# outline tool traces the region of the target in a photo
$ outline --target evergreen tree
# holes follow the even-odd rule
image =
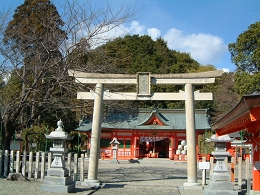
[[[48,0],[25,0],[23,4],[16,9],[12,19],[9,23],[5,31],[3,40],[6,47],[10,52],[10,59],[15,62],[18,55],[22,60],[12,70],[11,78],[7,83],[4,89],[4,93],[7,97],[3,99],[7,100],[6,107],[6,112],[4,112],[4,148],[9,149],[11,138],[15,131],[35,124],[39,124],[45,111],[53,109],[53,104],[59,102],[61,97],[67,91],[63,89],[59,89],[59,83],[64,82],[62,76],[66,73],[63,67],[62,56],[59,50],[60,45],[66,37],[66,33],[62,29],[63,23],[59,15],[55,6]],[[14,87],[18,89],[13,91]],[[17,82],[14,85],[13,81]]]
[[[247,30],[240,34],[237,39],[235,43],[229,44],[229,50],[231,54],[231,58],[233,63],[237,66],[237,70],[235,76],[235,81],[236,85],[235,86],[241,96],[246,94],[259,93],[260,91],[260,57],[259,59],[260,53],[260,21],[250,25]]]

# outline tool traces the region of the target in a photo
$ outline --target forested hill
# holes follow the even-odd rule
[[[134,74],[138,72],[147,72],[164,74],[175,73],[180,73],[193,72],[199,69],[199,63],[190,57],[188,53],[179,52],[171,50],[167,47],[167,43],[161,38],[159,38],[155,41],[152,40],[151,37],[146,35],[144,36],[135,35],[131,36],[128,35],[123,38],[118,38],[113,41],[106,44],[102,46],[109,60],[110,58],[109,64],[114,66],[113,67],[110,72],[119,73],[130,73]]]

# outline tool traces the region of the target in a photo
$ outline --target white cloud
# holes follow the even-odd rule
[[[145,26],[141,25],[140,25],[138,21],[132,21],[130,27],[128,28],[128,32],[131,34],[136,34],[143,35],[145,32],[145,28],[146,30]],[[127,28],[126,29],[127,31]]]
[[[168,47],[171,49],[185,52],[190,53],[192,57],[200,63],[205,64],[212,64],[218,62],[221,58],[223,54],[227,51],[227,45],[225,45],[223,41],[220,37],[211,35],[209,34],[201,34],[203,33],[196,34],[184,35],[182,31],[178,30],[179,29],[172,28],[163,36],[164,40],[168,43]]]
[[[161,33],[161,31],[159,29],[155,28],[148,28],[147,31],[148,35],[151,36],[152,39],[155,40],[159,37],[160,37]]]
[[[230,69],[228,68],[223,68],[223,70],[222,68],[223,72],[230,72]]]
[[[91,48],[95,48],[107,42],[107,41],[115,39],[117,37],[122,37],[128,34],[134,35],[132,34],[144,35],[145,33],[145,26],[141,25],[140,25],[138,21],[132,21],[129,26],[123,25],[125,24],[115,27],[112,24],[111,26],[109,25],[104,27],[99,31],[97,35],[90,40],[89,40],[91,47]],[[88,36],[88,32],[84,32],[87,34],[85,34],[86,38]],[[94,26],[92,31],[96,31]]]
[[[159,37],[161,36],[161,31],[159,29],[155,28],[148,28],[148,29],[143,25],[139,25],[141,24],[137,21],[132,21],[130,25],[130,27],[127,27],[123,26],[119,28],[121,28],[125,30],[123,31],[128,32],[128,34],[133,34],[131,35],[136,34],[141,35],[141,36],[145,34],[149,35],[153,40],[155,40]]]

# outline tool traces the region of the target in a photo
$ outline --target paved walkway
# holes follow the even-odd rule
[[[136,161],[119,161],[121,164],[115,164],[108,160],[100,160],[98,174],[98,178],[102,183],[101,188],[97,189],[87,189],[86,187],[78,185],[77,183],[75,191],[69,194],[84,195],[90,194],[99,195],[115,194],[118,195],[143,195],[147,194],[154,195],[165,195],[169,194],[178,195],[203,195],[204,193],[202,188],[193,190],[184,190],[183,185],[187,180],[187,163],[177,163],[168,159],[143,159]],[[19,194],[38,195],[58,195],[56,193],[44,192],[40,191],[40,185],[44,182],[40,181],[8,181],[2,177],[0,180],[0,194],[3,195]],[[198,170],[198,182],[201,183],[202,170]],[[85,178],[87,178],[88,158],[84,162],[86,167]],[[239,192],[239,195],[246,194],[243,192]],[[65,193],[58,193],[60,195],[65,195]],[[207,172],[207,181],[209,177]]]
[[[100,161],[98,179],[103,182],[102,187],[96,191],[93,191],[93,194],[98,195],[114,194],[125,195],[135,194],[136,195],[143,195],[147,194],[156,195],[172,194],[177,195],[203,195],[204,193],[202,185],[199,189],[184,190],[183,185],[187,180],[187,164],[184,162],[180,163],[167,159],[141,159],[141,160],[129,162],[130,161],[119,161],[119,164],[114,164],[109,161]],[[197,169],[197,173],[198,177],[198,183],[202,183],[202,170]],[[244,195],[245,191],[237,189],[239,195]],[[207,171],[207,180],[209,180],[209,171]]]
[[[155,195],[173,194],[176,195],[202,195],[203,193],[202,187],[197,190],[183,190],[183,183],[187,182],[187,163],[180,163],[176,164],[168,159],[161,159],[157,160],[149,159],[145,159],[143,160],[135,161],[131,163],[127,161],[120,161],[120,164],[112,164],[108,162],[101,162],[99,167],[99,178],[104,184],[101,188],[94,193],[95,195],[114,194],[131,195],[129,194],[142,195],[148,194]],[[201,180],[201,176],[199,176],[199,180]]]

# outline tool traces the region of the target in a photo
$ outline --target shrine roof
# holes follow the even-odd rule
[[[101,125],[101,129],[111,129],[132,130],[154,130],[152,129],[161,130],[186,130],[186,118],[185,109],[163,109],[149,108],[145,109],[132,109],[124,111],[120,110],[121,111],[109,111],[104,114],[104,119]],[[210,129],[209,120],[210,116],[208,114],[206,109],[195,109],[195,122],[196,130],[205,130]],[[84,120],[77,130],[80,131],[91,131],[92,127],[92,118]]]
[[[211,129],[215,130],[218,135],[222,135],[236,132],[242,130],[247,129],[254,128],[254,124],[255,124],[260,121],[260,95],[247,95],[243,96],[239,103],[234,107],[225,115],[216,122],[210,126],[213,128]]]

